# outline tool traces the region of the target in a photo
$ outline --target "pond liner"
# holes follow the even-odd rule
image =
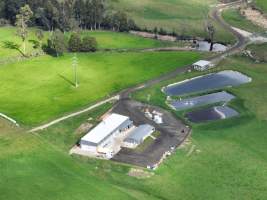
[[[201,76],[195,77],[190,79],[184,80],[180,82],[169,85],[161,89],[168,96],[181,96],[193,94],[206,92],[214,90],[221,89],[229,87],[238,86],[247,83],[251,82],[252,80],[251,78],[239,72],[230,70],[227,70],[216,73],[213,73]]]
[[[235,110],[227,106],[214,106],[208,108],[202,109],[195,111],[190,112],[185,115],[187,119],[191,122],[196,123],[201,123],[211,121],[226,119],[237,116],[240,114]]]

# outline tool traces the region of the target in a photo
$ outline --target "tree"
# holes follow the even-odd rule
[[[17,31],[17,35],[22,39],[23,45],[23,54],[26,55],[26,40],[28,36],[28,27],[27,23],[31,20],[30,19],[33,15],[33,13],[30,8],[29,5],[25,5],[24,7],[21,7],[18,15],[16,15],[16,21]]]
[[[93,14],[93,19],[94,29],[101,29],[101,24],[103,20],[104,16],[105,9],[104,5],[104,1],[102,0],[92,0],[91,3],[92,7],[91,11]]]
[[[214,42],[215,28],[213,24],[209,21],[208,23],[207,21],[207,25],[206,29],[208,34],[208,38],[210,43],[210,51],[214,50],[213,49]]]
[[[82,50],[83,46],[82,47],[82,42],[80,34],[76,33],[72,33],[74,34],[71,34],[68,44],[68,49],[72,52],[80,52]]]
[[[24,1],[26,0],[5,0],[5,4],[4,13],[6,19],[10,20],[12,24],[14,24],[16,20],[16,16],[19,12],[20,8],[24,6],[26,2]]]
[[[61,56],[66,50],[65,38],[63,33],[58,29],[56,29],[52,34],[51,38],[49,40],[48,38],[47,47],[45,49],[47,53],[54,55],[57,57]]]
[[[5,1],[0,1],[0,19],[6,17],[4,16],[5,6]]]
[[[242,0],[242,2],[245,8],[247,7],[249,2],[247,1],[249,0]]]
[[[51,22],[47,15],[46,9],[45,8],[41,8],[39,7],[35,12],[35,18],[37,25],[41,26],[46,30],[51,30]]]
[[[40,48],[42,45],[42,43],[44,38],[44,34],[42,30],[38,29],[39,30],[36,30],[35,34],[39,42]]]
[[[133,19],[129,19],[128,22],[128,29],[131,30],[139,30],[139,29],[134,20]]]
[[[126,14],[126,13],[120,11],[116,13],[113,16],[113,23],[114,29],[121,32],[125,32],[129,31],[128,22],[128,18]]]
[[[24,53],[20,50],[20,45],[14,42],[10,41],[5,41],[4,40],[3,45],[4,48],[18,51],[21,55],[25,57]]]
[[[47,27],[48,25],[48,30],[52,31],[59,27],[59,22],[60,24],[59,17],[60,19],[59,12],[59,5],[58,1],[52,2],[48,0],[49,1],[44,1],[44,12],[41,19],[46,25]]]
[[[61,2],[60,1],[59,12],[59,23],[60,27],[59,27],[61,31],[65,32],[66,31],[70,31],[70,19],[74,18],[74,14],[73,9],[74,1],[72,0],[65,0]]]
[[[84,12],[85,6],[85,4],[83,0],[76,0],[74,3],[73,7],[74,15],[75,19],[79,22],[80,26],[82,23],[82,16]]]
[[[158,28],[156,26],[153,31],[154,35],[154,38],[157,39],[158,39]]]
[[[111,29],[119,31],[127,31],[133,29],[138,31],[138,28],[133,20],[128,18],[125,12],[116,12],[110,7],[106,6],[106,0],[0,0],[0,19],[3,18],[7,20],[7,21],[0,20],[4,22],[10,21],[13,25],[16,20],[16,15],[19,14],[20,8],[28,4],[34,14],[30,22],[32,23],[29,25],[35,25],[51,32],[55,30],[55,29],[59,29],[63,32],[73,30],[75,30],[79,27],[85,29]]]
[[[86,36],[85,36],[82,41],[82,51],[85,52],[95,52],[97,49],[98,44],[97,43],[96,39],[94,37]]]

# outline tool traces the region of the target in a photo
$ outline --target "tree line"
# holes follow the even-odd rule
[[[115,11],[109,8],[104,0],[43,0],[0,0],[0,18],[3,23],[9,23],[15,25],[16,21],[16,17],[19,13],[21,7],[23,7],[28,4],[33,13],[29,23],[30,26],[36,26],[41,27],[45,30],[52,31],[58,29],[64,32],[70,31],[78,28],[94,30],[99,29],[107,29],[117,31],[125,31],[134,30],[138,29],[138,28],[135,22],[127,16],[127,14],[121,11]]]
[[[43,44],[44,34],[41,29],[36,29],[35,35],[37,40],[32,39],[28,40],[32,45],[33,48],[37,50],[41,50],[46,53],[57,57],[68,51],[73,52],[93,52],[97,50],[97,43],[96,39],[88,35],[82,37],[79,30],[72,33],[69,39],[63,32],[58,29],[52,31],[46,43]],[[28,3],[19,9],[19,13],[16,16],[15,25],[17,29],[16,35],[20,37],[22,41],[22,51],[21,46],[17,43],[13,41],[3,41],[3,47],[10,49],[16,50],[24,57],[28,57],[26,50],[26,42],[28,38],[28,24],[33,14],[33,13]]]

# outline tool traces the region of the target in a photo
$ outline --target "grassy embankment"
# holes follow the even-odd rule
[[[197,36],[206,37],[207,35],[205,29],[205,25],[208,14],[211,8],[219,2],[215,0],[208,0],[204,1],[198,0],[170,0],[166,1],[156,0],[139,0],[135,1],[127,0],[114,0],[109,4],[118,10],[123,10],[127,12],[137,23],[137,24],[143,28],[147,28],[152,29],[156,27],[160,28],[161,27],[170,32],[174,31],[180,34],[184,34],[199,37]],[[215,37],[217,41],[228,43],[235,43],[235,38],[231,34],[226,31],[214,22],[216,29],[216,35]]]
[[[260,9],[265,13],[267,13],[267,4],[266,0],[255,0],[256,6]]]
[[[245,30],[249,32],[256,33],[260,33],[265,32],[265,29],[253,24],[253,23],[248,20],[243,16],[240,13],[237,9],[227,9],[229,10],[225,10],[222,15],[225,21],[235,27],[238,28]]]
[[[267,43],[262,43],[264,44],[252,44],[247,46],[246,49],[246,50],[250,51],[253,57],[253,58],[255,61],[264,62],[266,63],[267,61]]]

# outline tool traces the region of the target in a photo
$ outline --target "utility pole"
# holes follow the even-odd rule
[[[75,53],[72,59],[72,65],[74,73],[74,80],[75,88],[79,87],[78,86],[78,80],[77,73],[78,61],[77,54]]]

